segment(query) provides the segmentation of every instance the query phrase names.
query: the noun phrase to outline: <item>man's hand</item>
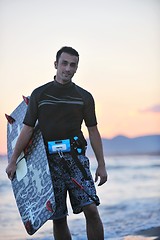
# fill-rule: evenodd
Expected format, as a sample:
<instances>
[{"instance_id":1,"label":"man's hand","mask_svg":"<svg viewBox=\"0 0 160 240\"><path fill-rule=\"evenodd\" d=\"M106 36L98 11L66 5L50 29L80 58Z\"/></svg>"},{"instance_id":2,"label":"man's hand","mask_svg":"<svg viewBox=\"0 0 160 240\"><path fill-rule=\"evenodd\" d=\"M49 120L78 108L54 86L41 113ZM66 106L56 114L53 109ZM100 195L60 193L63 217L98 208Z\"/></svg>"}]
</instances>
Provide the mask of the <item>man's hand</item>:
<instances>
[{"instance_id":1,"label":"man's hand","mask_svg":"<svg viewBox=\"0 0 160 240\"><path fill-rule=\"evenodd\" d=\"M7 173L9 179L12 180L13 180L16 170L16 163L12 162L10 162L7 167L6 169L6 173Z\"/></svg>"},{"instance_id":2,"label":"man's hand","mask_svg":"<svg viewBox=\"0 0 160 240\"><path fill-rule=\"evenodd\" d=\"M100 181L98 185L99 186L103 185L107 180L108 176L107 177L107 172L105 166L98 166L95 174L95 182L97 182L98 178L99 177L100 177Z\"/></svg>"},{"instance_id":3,"label":"man's hand","mask_svg":"<svg viewBox=\"0 0 160 240\"><path fill-rule=\"evenodd\" d=\"M25 149L29 142L32 136L34 129L33 127L28 126L24 124L24 125L19 136L15 147L12 155L10 159L10 161L6 169L6 173L7 173L9 179L12 180L15 174L16 168L16 162L22 151Z\"/></svg>"}]
</instances>

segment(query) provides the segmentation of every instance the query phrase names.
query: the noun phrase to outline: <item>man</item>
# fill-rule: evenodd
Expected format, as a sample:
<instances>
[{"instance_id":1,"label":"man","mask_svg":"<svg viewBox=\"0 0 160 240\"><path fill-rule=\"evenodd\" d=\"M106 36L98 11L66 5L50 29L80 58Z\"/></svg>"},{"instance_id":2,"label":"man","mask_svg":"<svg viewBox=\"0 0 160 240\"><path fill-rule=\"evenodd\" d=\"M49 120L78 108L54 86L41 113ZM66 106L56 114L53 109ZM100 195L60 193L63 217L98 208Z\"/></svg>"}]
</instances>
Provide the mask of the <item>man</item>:
<instances>
[{"instance_id":1,"label":"man","mask_svg":"<svg viewBox=\"0 0 160 240\"><path fill-rule=\"evenodd\" d=\"M37 120L43 136L51 172L55 194L56 204L56 210L53 216L53 222L54 236L56 240L71 240L71 235L67 223L67 216L66 195L68 190L71 203L74 213L79 213L83 211L86 219L87 235L89 240L104 240L104 235L103 226L96 206L100 204L97 196L93 180L90 172L88 159L85 155L86 142L81 129L81 125L84 120L88 129L90 141L96 157L98 164L95 176L95 182L100 177L99 187L107 181L107 172L106 172L101 139L97 126L97 122L95 112L94 100L91 94L78 86L72 82L72 78L77 71L79 59L79 55L77 51L70 47L63 47L57 52L55 64L56 74L53 81L46 84L34 90L31 95L26 115L24 119L24 125L17 141L15 149L6 170L9 178L12 179L16 170L16 160L20 154L27 145L33 133L35 124ZM85 192L76 186L72 180L73 178L85 188ZM69 151L64 151L67 147L69 142Z\"/></svg>"}]
</instances>

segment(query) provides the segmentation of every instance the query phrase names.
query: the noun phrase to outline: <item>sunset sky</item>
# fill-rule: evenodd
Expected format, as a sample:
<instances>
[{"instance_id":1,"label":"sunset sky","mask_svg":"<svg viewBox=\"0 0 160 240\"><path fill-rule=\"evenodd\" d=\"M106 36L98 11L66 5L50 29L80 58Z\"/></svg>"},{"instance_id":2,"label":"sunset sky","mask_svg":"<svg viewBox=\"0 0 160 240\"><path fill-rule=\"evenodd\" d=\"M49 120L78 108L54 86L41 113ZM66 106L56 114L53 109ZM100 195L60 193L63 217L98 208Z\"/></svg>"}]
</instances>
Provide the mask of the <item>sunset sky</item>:
<instances>
[{"instance_id":1,"label":"sunset sky","mask_svg":"<svg viewBox=\"0 0 160 240\"><path fill-rule=\"evenodd\" d=\"M160 134L160 27L160 0L83 0L79 1L71 0L0 0L0 88L1 92L0 97L0 154L6 153L6 126L7 122L4 116L5 113L10 114L14 109L22 100L22 95L29 96L33 89L47 82L52 80L55 73L54 62L56 53L61 47L65 45L74 47L80 54L79 68L73 80L77 84L91 92L95 99L98 122L98 126L102 136L110 138L120 134L130 137L152 134Z\"/></svg>"}]
</instances>

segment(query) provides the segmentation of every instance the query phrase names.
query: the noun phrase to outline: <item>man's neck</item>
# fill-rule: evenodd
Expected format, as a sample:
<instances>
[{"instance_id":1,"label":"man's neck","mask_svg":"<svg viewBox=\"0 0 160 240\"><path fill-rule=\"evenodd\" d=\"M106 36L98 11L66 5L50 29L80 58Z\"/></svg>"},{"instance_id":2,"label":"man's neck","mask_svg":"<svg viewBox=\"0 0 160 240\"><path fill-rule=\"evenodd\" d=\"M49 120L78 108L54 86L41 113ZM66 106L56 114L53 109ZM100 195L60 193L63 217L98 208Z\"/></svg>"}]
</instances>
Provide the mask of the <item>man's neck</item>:
<instances>
[{"instance_id":1,"label":"man's neck","mask_svg":"<svg viewBox=\"0 0 160 240\"><path fill-rule=\"evenodd\" d=\"M57 86L61 88L66 87L64 88L72 86L73 84L73 82L71 80L64 83L61 83L59 80L58 82L56 76L54 76L54 81L56 85Z\"/></svg>"},{"instance_id":2,"label":"man's neck","mask_svg":"<svg viewBox=\"0 0 160 240\"><path fill-rule=\"evenodd\" d=\"M59 83L63 85L70 83L72 80L70 79L71 80L66 80L66 81L56 76L53 78Z\"/></svg>"}]
</instances>

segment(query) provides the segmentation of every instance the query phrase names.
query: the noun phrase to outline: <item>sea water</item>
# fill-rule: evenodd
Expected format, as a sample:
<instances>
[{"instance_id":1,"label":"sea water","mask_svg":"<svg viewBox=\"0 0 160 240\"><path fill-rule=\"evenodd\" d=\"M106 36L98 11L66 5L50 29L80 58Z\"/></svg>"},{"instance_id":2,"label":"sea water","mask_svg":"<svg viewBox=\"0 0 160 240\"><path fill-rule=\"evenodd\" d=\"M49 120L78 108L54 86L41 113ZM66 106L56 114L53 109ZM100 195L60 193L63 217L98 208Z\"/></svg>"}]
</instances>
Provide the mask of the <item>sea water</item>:
<instances>
[{"instance_id":1,"label":"sea water","mask_svg":"<svg viewBox=\"0 0 160 240\"><path fill-rule=\"evenodd\" d=\"M125 236L134 234L137 230L147 229L151 227L155 227L160 226L160 156L119 156L114 157L105 157L108 171L108 182L102 186L98 187L96 183L97 193L101 199L101 204L98 208L103 222L105 233L105 239L112 240L119 240L124 238ZM7 157L1 157L0 160L0 240L49 240L53 239L52 230L52 221L49 221L40 228L33 236L29 236L26 232L19 215L14 198L10 182L7 177L5 171L7 164ZM68 218L69 225L72 235L72 240L86 240L85 225L85 221L83 213L76 215L73 214L68 200L69 215ZM94 158L90 158L92 174L94 178L96 166L96 162Z\"/></svg>"}]
</instances>

